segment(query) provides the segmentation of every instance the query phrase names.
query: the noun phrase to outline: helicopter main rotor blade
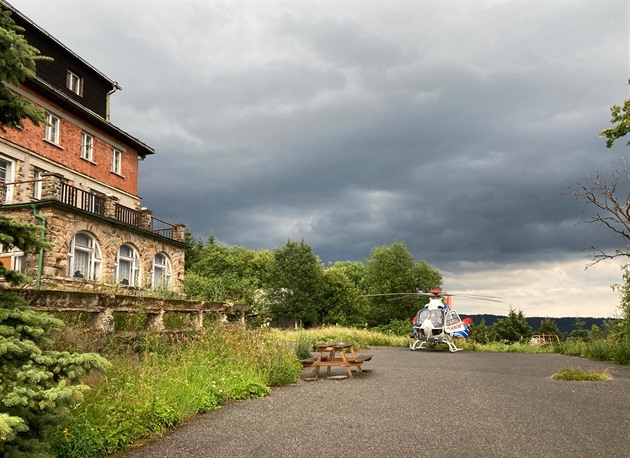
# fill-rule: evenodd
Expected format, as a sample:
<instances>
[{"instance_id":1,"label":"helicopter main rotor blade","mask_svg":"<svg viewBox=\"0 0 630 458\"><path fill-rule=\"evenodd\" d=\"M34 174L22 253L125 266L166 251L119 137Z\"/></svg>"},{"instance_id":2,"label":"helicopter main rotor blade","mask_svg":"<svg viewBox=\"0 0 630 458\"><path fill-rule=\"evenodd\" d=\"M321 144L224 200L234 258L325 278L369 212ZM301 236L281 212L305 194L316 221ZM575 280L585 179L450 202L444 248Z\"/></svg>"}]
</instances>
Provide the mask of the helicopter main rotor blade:
<instances>
[{"instance_id":1,"label":"helicopter main rotor blade","mask_svg":"<svg viewBox=\"0 0 630 458\"><path fill-rule=\"evenodd\" d=\"M465 298L476 299L501 303L504 302L501 297L495 296L472 295L468 294L455 294L454 296Z\"/></svg>"},{"instance_id":2,"label":"helicopter main rotor blade","mask_svg":"<svg viewBox=\"0 0 630 458\"><path fill-rule=\"evenodd\" d=\"M393 301L406 299L413 298L411 295L402 295L404 296L400 296L386 299L388 301Z\"/></svg>"}]
</instances>

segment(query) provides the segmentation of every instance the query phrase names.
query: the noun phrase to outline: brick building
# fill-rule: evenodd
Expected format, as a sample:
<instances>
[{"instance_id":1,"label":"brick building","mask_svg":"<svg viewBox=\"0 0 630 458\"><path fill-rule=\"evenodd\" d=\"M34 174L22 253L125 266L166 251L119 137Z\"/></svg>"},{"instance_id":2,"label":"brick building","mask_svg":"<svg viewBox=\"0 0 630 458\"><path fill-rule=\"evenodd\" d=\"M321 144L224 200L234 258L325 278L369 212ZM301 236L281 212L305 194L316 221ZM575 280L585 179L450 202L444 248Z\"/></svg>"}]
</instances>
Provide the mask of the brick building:
<instances>
[{"instance_id":1,"label":"brick building","mask_svg":"<svg viewBox=\"0 0 630 458\"><path fill-rule=\"evenodd\" d=\"M26 221L45 226L45 237L54 247L40 253L26 254L0 246L0 262L10 268L22 271L36 280L37 287L56 289L99 288L104 285L128 288L165 288L177 291L181 289L184 270L184 225L171 224L154 217L151 211L141 206L138 190L138 161L155 154L152 148L111 123L109 119L109 98L120 86L100 72L10 5L0 3L12 11L12 20L25 29L22 33L30 44L54 61L38 61L36 76L13 90L46 112L46 122L36 126L26 119L24 129L8 129L0 134L0 214L19 221Z\"/></svg>"}]
</instances>

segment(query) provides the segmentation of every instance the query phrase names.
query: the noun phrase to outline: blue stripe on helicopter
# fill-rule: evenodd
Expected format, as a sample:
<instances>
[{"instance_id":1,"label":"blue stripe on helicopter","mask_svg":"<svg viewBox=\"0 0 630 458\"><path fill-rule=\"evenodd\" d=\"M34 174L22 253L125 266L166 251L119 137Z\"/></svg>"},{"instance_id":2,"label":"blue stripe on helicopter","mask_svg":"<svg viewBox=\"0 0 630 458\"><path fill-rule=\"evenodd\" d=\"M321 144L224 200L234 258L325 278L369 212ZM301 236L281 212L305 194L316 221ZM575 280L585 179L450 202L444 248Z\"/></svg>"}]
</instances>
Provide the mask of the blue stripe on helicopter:
<instances>
[{"instance_id":1,"label":"blue stripe on helicopter","mask_svg":"<svg viewBox=\"0 0 630 458\"><path fill-rule=\"evenodd\" d=\"M453 336L458 337L468 338L470 328L466 328L463 330L457 331L453 333Z\"/></svg>"}]
</instances>

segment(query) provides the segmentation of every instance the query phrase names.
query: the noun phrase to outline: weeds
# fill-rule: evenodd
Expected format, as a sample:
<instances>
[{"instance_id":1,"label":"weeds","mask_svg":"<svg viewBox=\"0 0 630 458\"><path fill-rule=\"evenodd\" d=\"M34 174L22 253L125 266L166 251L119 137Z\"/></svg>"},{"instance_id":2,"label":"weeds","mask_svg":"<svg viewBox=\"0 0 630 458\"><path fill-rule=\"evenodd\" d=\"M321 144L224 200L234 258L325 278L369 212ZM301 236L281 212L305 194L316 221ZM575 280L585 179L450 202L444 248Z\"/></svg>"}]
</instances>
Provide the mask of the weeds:
<instances>
[{"instance_id":1,"label":"weeds","mask_svg":"<svg viewBox=\"0 0 630 458\"><path fill-rule=\"evenodd\" d=\"M102 353L114 364L104 377L93 373L84 381L93 388L73 411L71 421L61 426L51 441L58 457L91 457L113 453L144 437L161 433L196 414L211 411L231 400L258 397L268 394L271 386L285 385L299 380L302 367L298 359L309 357L316 344L328 342L350 342L358 350L371 346L405 347L410 338L393 333L333 326L306 330L281 331L272 329L247 329L241 326L210 323L202 334L160 335L131 334L126 336L96 335L80 327L68 326L56 338L57 347L65 349L85 348ZM590 343L575 341L559 345L533 346L528 344L480 343L458 341L457 345L469 351L493 351L543 353L555 352L630 365L630 344L610 340L602 340Z\"/></svg>"},{"instance_id":2,"label":"weeds","mask_svg":"<svg viewBox=\"0 0 630 458\"><path fill-rule=\"evenodd\" d=\"M610 381L612 378L606 369L600 370L594 370L586 371L582 370L578 367L570 367L561 370L550 377L555 380L574 381Z\"/></svg>"},{"instance_id":3,"label":"weeds","mask_svg":"<svg viewBox=\"0 0 630 458\"><path fill-rule=\"evenodd\" d=\"M52 441L57 456L95 456L116 451L143 437L165 430L198 413L210 411L231 400L257 397L267 395L271 386L295 382L299 379L301 367L288 345L273 332L245 330L242 326L212 326L203 335L191 336L178 342L167 341L164 337L154 336L145 339L142 347L137 340L133 346L120 346L115 356L109 356L113 366L102 379L94 381L93 389L74 410L72 420L61 428Z\"/></svg>"}]
</instances>

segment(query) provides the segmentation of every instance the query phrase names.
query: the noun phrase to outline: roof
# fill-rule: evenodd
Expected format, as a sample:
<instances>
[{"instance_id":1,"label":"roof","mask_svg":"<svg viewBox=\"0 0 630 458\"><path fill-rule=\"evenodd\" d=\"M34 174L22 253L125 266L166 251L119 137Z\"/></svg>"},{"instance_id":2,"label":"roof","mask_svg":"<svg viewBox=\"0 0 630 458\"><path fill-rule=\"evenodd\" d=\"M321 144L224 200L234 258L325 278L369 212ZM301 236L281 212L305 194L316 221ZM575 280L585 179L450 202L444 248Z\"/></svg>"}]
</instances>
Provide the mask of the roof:
<instances>
[{"instance_id":1,"label":"roof","mask_svg":"<svg viewBox=\"0 0 630 458\"><path fill-rule=\"evenodd\" d=\"M108 120L62 92L38 76L26 80L24 85L44 95L71 113L91 123L112 137L137 151L138 156L144 158L148 155L155 154L155 150L143 142L113 124ZM0 5L9 10L21 20L40 33L74 59L79 61L93 72L114 90L121 88L117 82L112 80L83 59L62 43L31 20L10 4L4 0L0 0Z\"/></svg>"}]
</instances>

